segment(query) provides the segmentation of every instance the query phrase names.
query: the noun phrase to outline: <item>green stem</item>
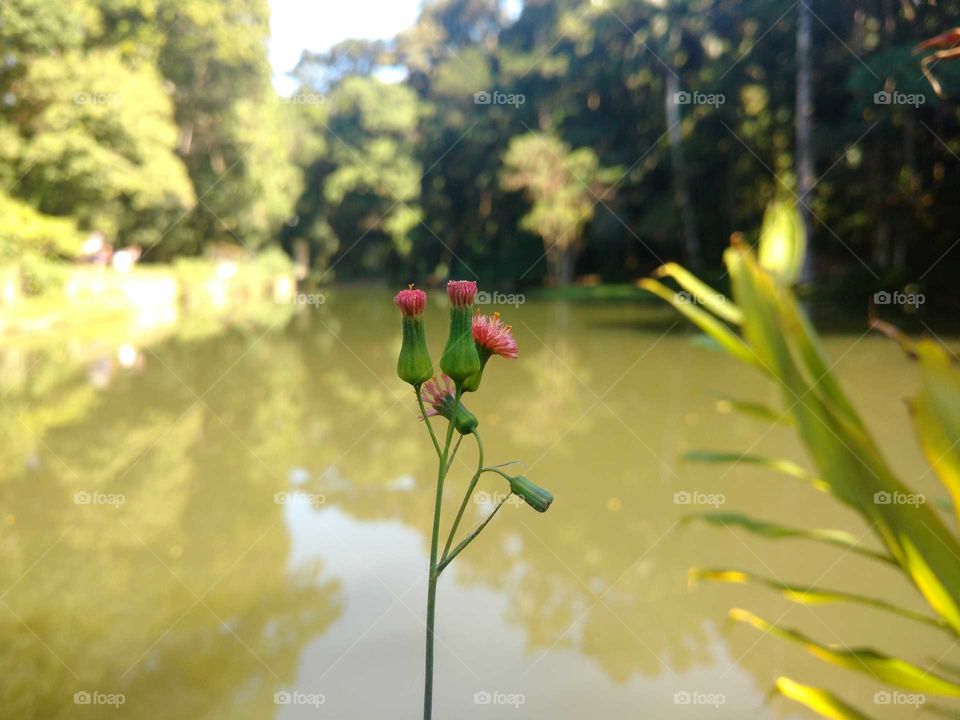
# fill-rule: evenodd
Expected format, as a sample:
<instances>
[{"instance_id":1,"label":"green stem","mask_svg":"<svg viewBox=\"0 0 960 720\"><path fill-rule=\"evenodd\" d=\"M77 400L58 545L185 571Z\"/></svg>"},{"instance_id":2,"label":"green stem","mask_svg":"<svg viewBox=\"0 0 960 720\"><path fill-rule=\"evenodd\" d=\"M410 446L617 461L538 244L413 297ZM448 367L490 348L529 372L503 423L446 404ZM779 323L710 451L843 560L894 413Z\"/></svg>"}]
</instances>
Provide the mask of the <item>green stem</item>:
<instances>
[{"instance_id":1,"label":"green stem","mask_svg":"<svg viewBox=\"0 0 960 720\"><path fill-rule=\"evenodd\" d=\"M459 435L450 455L446 468L445 473L449 473L450 466L452 467L453 462L458 451L463 438L463 434Z\"/></svg>"},{"instance_id":2,"label":"green stem","mask_svg":"<svg viewBox=\"0 0 960 720\"><path fill-rule=\"evenodd\" d=\"M439 459L441 455L440 446L425 408L421 395L421 386L417 385L414 388L418 403L424 423L426 424L428 430Z\"/></svg>"},{"instance_id":3,"label":"green stem","mask_svg":"<svg viewBox=\"0 0 960 720\"><path fill-rule=\"evenodd\" d=\"M438 574L444 570L455 558L461 552L480 534L497 513L499 510L510 497L513 493L509 493L501 499L494 509L486 519L462 541L458 544L446 559L441 562L438 568Z\"/></svg>"},{"instance_id":4,"label":"green stem","mask_svg":"<svg viewBox=\"0 0 960 720\"><path fill-rule=\"evenodd\" d=\"M478 482L483 464L483 446L479 435L475 430L473 435L477 443L479 456L477 470L472 478L468 488L465 494L447 539L441 558L441 566L446 559L469 500Z\"/></svg>"},{"instance_id":5,"label":"green stem","mask_svg":"<svg viewBox=\"0 0 960 720\"><path fill-rule=\"evenodd\" d=\"M436 595L439 572L437 560L442 502L443 484L448 466L448 458L454 427L454 422L459 406L462 388L457 385L453 413L449 422L443 451L440 455L431 542L430 571L429 575L427 607L424 697L424 720L432 720L432 704L435 625Z\"/></svg>"}]
</instances>

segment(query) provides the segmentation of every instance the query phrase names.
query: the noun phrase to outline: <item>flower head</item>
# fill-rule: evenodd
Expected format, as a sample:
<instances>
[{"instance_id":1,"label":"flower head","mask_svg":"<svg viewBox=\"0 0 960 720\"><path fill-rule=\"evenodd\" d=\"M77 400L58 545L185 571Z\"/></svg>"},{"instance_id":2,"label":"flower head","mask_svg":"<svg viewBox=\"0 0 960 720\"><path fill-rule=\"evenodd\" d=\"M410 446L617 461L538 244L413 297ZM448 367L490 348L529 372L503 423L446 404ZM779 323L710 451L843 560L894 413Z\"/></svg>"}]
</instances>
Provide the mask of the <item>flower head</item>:
<instances>
[{"instance_id":1,"label":"flower head","mask_svg":"<svg viewBox=\"0 0 960 720\"><path fill-rule=\"evenodd\" d=\"M510 359L516 359L518 355L518 346L512 332L512 327L501 322L500 313L496 312L491 316L479 314L474 315L472 322L473 337L481 357L495 355Z\"/></svg>"},{"instance_id":2,"label":"flower head","mask_svg":"<svg viewBox=\"0 0 960 720\"><path fill-rule=\"evenodd\" d=\"M413 289L412 284L408 289L400 291L394 298L394 303L401 309L403 338L397 365L398 377L417 388L433 375L433 367L426 344L424 323L421 315L426 305L426 295L423 290Z\"/></svg>"},{"instance_id":3,"label":"flower head","mask_svg":"<svg viewBox=\"0 0 960 720\"><path fill-rule=\"evenodd\" d=\"M424 311L426 303L426 294L423 290L415 289L411 286L407 289L399 291L394 299L394 303L401 311L404 317L417 317Z\"/></svg>"},{"instance_id":4,"label":"flower head","mask_svg":"<svg viewBox=\"0 0 960 720\"><path fill-rule=\"evenodd\" d=\"M478 288L474 281L449 281L447 290L450 301L450 328L446 345L441 355L439 365L441 370L459 386L467 379L481 370L481 362L472 335L471 322L473 300Z\"/></svg>"},{"instance_id":5,"label":"flower head","mask_svg":"<svg viewBox=\"0 0 960 720\"><path fill-rule=\"evenodd\" d=\"M452 305L459 308L471 306L477 291L477 284L473 281L449 281L447 287L448 296Z\"/></svg>"},{"instance_id":6,"label":"flower head","mask_svg":"<svg viewBox=\"0 0 960 720\"><path fill-rule=\"evenodd\" d=\"M465 408L462 402L457 404L454 384L446 374L441 374L439 378L435 376L424 384L420 391L422 400L427 407L424 415L419 419L423 420L427 417L440 416L449 420L453 415L455 405L457 409L455 427L461 434L468 434L474 431L478 425L478 421L475 415Z\"/></svg>"}]
</instances>

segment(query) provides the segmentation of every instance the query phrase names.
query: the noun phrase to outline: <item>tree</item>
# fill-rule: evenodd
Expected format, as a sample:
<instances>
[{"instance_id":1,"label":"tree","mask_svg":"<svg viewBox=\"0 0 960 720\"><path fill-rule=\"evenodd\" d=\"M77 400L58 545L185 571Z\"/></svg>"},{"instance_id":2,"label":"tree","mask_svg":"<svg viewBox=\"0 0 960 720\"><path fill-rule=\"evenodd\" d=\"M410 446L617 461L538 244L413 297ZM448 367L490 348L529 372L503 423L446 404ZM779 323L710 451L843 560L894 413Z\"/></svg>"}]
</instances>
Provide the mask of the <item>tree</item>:
<instances>
[{"instance_id":1,"label":"tree","mask_svg":"<svg viewBox=\"0 0 960 720\"><path fill-rule=\"evenodd\" d=\"M556 137L529 133L512 139L503 160L502 185L506 190L522 190L531 204L530 211L521 219L521 227L539 235L543 240L550 281L554 286L568 286L573 280L576 260L582 248L584 228L593 217L596 205L611 197L611 186L619 174L618 168L601 168L596 153L590 148L572 149Z\"/></svg>"}]
</instances>

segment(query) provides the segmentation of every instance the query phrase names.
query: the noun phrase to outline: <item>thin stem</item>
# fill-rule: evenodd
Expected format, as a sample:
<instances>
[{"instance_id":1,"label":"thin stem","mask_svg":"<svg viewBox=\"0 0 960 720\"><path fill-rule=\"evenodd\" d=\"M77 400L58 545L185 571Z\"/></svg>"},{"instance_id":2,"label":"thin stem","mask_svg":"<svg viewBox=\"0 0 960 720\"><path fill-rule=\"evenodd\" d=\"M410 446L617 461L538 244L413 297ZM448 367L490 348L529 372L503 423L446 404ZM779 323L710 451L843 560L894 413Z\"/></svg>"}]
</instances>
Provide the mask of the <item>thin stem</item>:
<instances>
[{"instance_id":1,"label":"thin stem","mask_svg":"<svg viewBox=\"0 0 960 720\"><path fill-rule=\"evenodd\" d=\"M442 572L455 558L461 552L480 534L497 513L507 500L511 497L512 493L509 493L502 498L487 518L462 541L459 543L445 560L441 562L438 568L438 573Z\"/></svg>"},{"instance_id":2,"label":"thin stem","mask_svg":"<svg viewBox=\"0 0 960 720\"><path fill-rule=\"evenodd\" d=\"M447 462L454 428L454 422L459 406L462 389L458 384L455 395L454 410L448 425L443 451L440 455L431 542L430 568L428 586L426 633L424 698L424 720L432 720L432 704L436 595L439 572L437 561L443 489L443 484L448 466Z\"/></svg>"},{"instance_id":3,"label":"thin stem","mask_svg":"<svg viewBox=\"0 0 960 720\"><path fill-rule=\"evenodd\" d=\"M479 459L478 460L477 470L473 476L459 509L447 539L441 558L441 566L446 559L469 500L478 482L483 464L483 446L479 434L474 430L473 435L477 443Z\"/></svg>"},{"instance_id":4,"label":"thin stem","mask_svg":"<svg viewBox=\"0 0 960 720\"><path fill-rule=\"evenodd\" d=\"M463 434L460 434L451 452L446 468L446 473L449 473L449 470L452 465L456 455L458 451L463 438Z\"/></svg>"},{"instance_id":5,"label":"thin stem","mask_svg":"<svg viewBox=\"0 0 960 720\"><path fill-rule=\"evenodd\" d=\"M500 475L509 481L511 477L500 470L499 470L497 466L492 466L490 467L482 467L478 472L492 472L496 473Z\"/></svg>"},{"instance_id":6,"label":"thin stem","mask_svg":"<svg viewBox=\"0 0 960 720\"><path fill-rule=\"evenodd\" d=\"M423 420L426 425L428 430L439 459L441 455L440 446L425 408L420 392L421 386L414 386L416 396Z\"/></svg>"}]
</instances>

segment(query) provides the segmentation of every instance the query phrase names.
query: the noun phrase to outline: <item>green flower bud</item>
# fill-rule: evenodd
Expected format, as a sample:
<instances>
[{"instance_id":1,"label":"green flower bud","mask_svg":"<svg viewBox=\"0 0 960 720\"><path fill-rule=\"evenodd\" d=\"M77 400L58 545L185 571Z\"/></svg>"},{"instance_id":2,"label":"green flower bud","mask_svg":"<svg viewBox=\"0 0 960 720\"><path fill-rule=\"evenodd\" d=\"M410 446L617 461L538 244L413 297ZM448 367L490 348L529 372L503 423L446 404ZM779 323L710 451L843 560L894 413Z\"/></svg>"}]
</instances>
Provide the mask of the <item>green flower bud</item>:
<instances>
[{"instance_id":1,"label":"green flower bud","mask_svg":"<svg viewBox=\"0 0 960 720\"><path fill-rule=\"evenodd\" d=\"M554 499L552 494L545 489L538 486L524 476L509 477L510 488L512 492L520 497L537 512L543 513L549 508Z\"/></svg>"},{"instance_id":2,"label":"green flower bud","mask_svg":"<svg viewBox=\"0 0 960 720\"><path fill-rule=\"evenodd\" d=\"M397 365L397 374L404 381L416 387L430 379L433 373L433 367L426 344L424 324L421 315L426 305L426 294L421 290L411 288L398 293L394 300L395 304L401 309L403 338Z\"/></svg>"},{"instance_id":3,"label":"green flower bud","mask_svg":"<svg viewBox=\"0 0 960 720\"><path fill-rule=\"evenodd\" d=\"M482 370L480 360L473 338L472 323L472 304L476 289L476 283L472 281L450 281L448 285L448 294L451 304L449 336L440 360L440 369L459 386L466 380Z\"/></svg>"}]
</instances>

